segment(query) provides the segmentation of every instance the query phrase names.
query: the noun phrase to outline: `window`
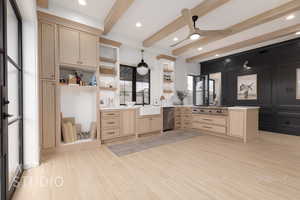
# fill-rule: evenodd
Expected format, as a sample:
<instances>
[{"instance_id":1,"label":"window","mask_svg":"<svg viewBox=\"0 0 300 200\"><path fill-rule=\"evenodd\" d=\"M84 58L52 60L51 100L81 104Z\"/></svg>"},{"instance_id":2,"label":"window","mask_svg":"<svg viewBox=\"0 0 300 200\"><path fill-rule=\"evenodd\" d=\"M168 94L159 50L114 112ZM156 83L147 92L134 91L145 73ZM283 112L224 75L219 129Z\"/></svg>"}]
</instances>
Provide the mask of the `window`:
<instances>
[{"instance_id":1,"label":"window","mask_svg":"<svg viewBox=\"0 0 300 200\"><path fill-rule=\"evenodd\" d=\"M126 105L126 103L131 102L136 102L137 105L146 104L150 104L150 70L147 75L143 76L137 73L136 67L121 65L120 68L120 104L122 105Z\"/></svg>"}]
</instances>

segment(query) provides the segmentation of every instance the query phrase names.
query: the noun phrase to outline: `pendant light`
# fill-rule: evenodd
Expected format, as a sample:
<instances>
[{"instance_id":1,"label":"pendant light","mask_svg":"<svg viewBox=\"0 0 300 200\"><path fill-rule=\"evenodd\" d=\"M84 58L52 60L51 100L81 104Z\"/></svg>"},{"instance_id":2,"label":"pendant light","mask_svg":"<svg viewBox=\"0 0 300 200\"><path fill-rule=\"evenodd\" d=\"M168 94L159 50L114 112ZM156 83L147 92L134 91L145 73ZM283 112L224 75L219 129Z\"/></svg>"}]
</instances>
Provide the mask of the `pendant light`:
<instances>
[{"instance_id":1,"label":"pendant light","mask_svg":"<svg viewBox=\"0 0 300 200\"><path fill-rule=\"evenodd\" d=\"M147 74L149 70L148 65L148 64L144 62L144 50L141 50L141 52L142 58L140 63L138 64L137 69L138 74L142 75L143 76Z\"/></svg>"}]
</instances>

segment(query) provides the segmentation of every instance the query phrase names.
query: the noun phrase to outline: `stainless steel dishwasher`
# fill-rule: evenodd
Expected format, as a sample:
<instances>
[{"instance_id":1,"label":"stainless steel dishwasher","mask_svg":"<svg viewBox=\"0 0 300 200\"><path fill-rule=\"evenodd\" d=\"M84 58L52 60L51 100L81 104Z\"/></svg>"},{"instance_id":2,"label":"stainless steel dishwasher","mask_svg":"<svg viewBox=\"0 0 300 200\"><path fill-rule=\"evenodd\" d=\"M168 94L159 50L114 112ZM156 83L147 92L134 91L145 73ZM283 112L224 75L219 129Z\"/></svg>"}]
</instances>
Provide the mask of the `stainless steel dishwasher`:
<instances>
[{"instance_id":1,"label":"stainless steel dishwasher","mask_svg":"<svg viewBox=\"0 0 300 200\"><path fill-rule=\"evenodd\" d=\"M174 128L175 119L174 114L175 108L173 107L164 107L163 110L163 131L173 130Z\"/></svg>"}]
</instances>

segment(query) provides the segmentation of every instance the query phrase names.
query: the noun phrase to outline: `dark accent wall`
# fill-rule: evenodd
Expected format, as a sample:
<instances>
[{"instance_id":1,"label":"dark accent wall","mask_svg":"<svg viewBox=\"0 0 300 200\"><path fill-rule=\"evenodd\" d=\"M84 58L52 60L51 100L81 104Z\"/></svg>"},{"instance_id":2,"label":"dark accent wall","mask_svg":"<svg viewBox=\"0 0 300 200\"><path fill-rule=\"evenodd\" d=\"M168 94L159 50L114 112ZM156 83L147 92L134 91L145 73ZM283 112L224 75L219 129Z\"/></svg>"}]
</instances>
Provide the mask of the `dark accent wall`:
<instances>
[{"instance_id":1,"label":"dark accent wall","mask_svg":"<svg viewBox=\"0 0 300 200\"><path fill-rule=\"evenodd\" d=\"M261 130L276 132L300 136L300 100L296 100L296 68L300 68L300 38L273 45L221 58L201 63L201 73L205 75L217 72L222 72L222 104L228 106L261 106L260 112L259 125ZM237 100L237 76L247 74L252 74L257 72L258 78L257 82L258 94L258 101L241 101ZM248 60L249 62L249 66L253 68L247 72L243 68L243 63Z\"/></svg>"}]
</instances>

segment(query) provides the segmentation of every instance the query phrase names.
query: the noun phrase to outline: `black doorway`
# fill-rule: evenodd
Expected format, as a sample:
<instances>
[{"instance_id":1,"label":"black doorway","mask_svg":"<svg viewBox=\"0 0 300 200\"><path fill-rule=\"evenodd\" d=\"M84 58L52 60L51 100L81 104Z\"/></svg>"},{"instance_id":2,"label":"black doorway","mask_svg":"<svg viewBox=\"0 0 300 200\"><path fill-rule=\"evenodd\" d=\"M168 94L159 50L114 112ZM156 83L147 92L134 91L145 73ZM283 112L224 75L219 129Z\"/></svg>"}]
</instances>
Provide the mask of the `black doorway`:
<instances>
[{"instance_id":1,"label":"black doorway","mask_svg":"<svg viewBox=\"0 0 300 200\"><path fill-rule=\"evenodd\" d=\"M22 73L23 75L22 66L22 19L17 5L15 0L0 0L0 24L1 28L0 35L0 99L1 108L0 119L0 169L0 188L1 200L6 200L11 198L23 171L23 80Z\"/></svg>"}]
</instances>

